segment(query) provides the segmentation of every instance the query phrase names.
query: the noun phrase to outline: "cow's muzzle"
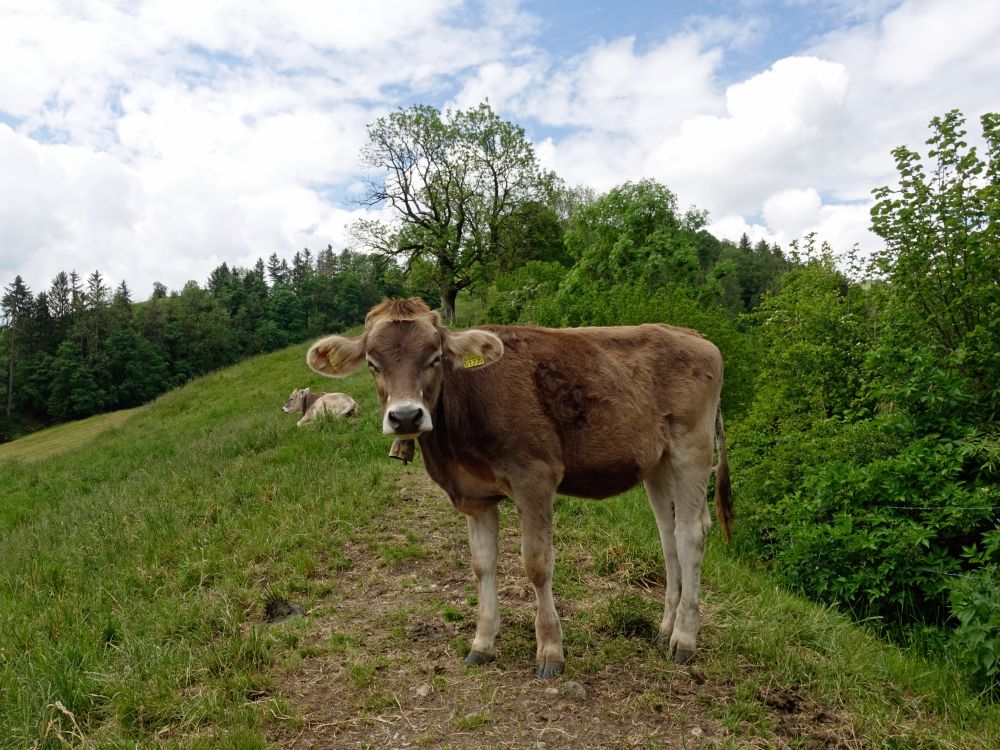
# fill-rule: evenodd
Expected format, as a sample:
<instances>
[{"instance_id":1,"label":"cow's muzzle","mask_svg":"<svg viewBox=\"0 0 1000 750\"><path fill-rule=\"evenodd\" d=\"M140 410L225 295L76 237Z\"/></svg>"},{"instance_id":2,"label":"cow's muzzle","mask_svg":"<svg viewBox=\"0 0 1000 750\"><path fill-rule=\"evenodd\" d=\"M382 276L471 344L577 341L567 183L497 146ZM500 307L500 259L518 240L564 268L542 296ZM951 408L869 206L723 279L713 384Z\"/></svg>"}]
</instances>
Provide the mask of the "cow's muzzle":
<instances>
[{"instance_id":1,"label":"cow's muzzle","mask_svg":"<svg viewBox=\"0 0 1000 750\"><path fill-rule=\"evenodd\" d=\"M429 413L423 405L412 402L402 402L390 407L386 412L383 425L384 434L390 434L405 438L411 438L423 432L429 432L432 428L432 423Z\"/></svg>"}]
</instances>

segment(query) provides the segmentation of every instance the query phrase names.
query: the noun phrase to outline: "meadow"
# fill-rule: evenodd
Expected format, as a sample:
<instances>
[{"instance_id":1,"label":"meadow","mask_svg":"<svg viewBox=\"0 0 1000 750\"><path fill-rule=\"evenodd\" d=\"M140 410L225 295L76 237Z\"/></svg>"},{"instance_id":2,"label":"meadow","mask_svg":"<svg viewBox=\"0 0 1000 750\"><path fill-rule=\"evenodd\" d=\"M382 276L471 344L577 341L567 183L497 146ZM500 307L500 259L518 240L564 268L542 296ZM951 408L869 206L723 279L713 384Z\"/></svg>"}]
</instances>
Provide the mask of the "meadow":
<instances>
[{"instance_id":1,"label":"meadow","mask_svg":"<svg viewBox=\"0 0 1000 750\"><path fill-rule=\"evenodd\" d=\"M524 747L540 741L547 747L869 747L982 748L1000 745L1000 711L968 691L952 668L923 661L875 638L842 615L784 592L767 575L736 560L712 531L705 569L703 648L690 667L677 667L651 643L661 604L663 576L654 523L640 490L603 502L563 499L558 503L556 588L569 654L565 676L550 683L533 679L533 600L516 558L516 520L507 507L502 517L501 598L505 623L494 664L476 670L460 664L474 625L475 586L467 562L464 521L428 481L418 463L407 468L387 457L388 440L380 434L376 400L366 372L335 384L360 401L361 417L299 429L279 408L293 387L335 388L307 370L301 344L209 375L87 432L85 443L45 447L45 432L32 438L30 455L11 442L0 462L0 748L244 748L333 746ZM287 601L303 607L305 615L274 622L274 604Z\"/></svg>"}]
</instances>

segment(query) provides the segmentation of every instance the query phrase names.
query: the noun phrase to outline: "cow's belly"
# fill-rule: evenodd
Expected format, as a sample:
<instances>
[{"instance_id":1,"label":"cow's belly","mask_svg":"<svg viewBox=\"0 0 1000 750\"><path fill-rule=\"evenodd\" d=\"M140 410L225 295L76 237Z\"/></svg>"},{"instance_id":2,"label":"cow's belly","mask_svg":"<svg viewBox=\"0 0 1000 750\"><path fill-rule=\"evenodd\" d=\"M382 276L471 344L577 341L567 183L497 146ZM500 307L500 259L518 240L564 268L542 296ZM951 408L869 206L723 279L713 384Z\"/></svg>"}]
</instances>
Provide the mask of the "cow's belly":
<instances>
[{"instance_id":1,"label":"cow's belly","mask_svg":"<svg viewBox=\"0 0 1000 750\"><path fill-rule=\"evenodd\" d=\"M579 497L601 499L619 494L635 486L642 478L642 472L639 466L633 462L628 465L605 469L589 469L567 472L557 489L558 493Z\"/></svg>"}]
</instances>

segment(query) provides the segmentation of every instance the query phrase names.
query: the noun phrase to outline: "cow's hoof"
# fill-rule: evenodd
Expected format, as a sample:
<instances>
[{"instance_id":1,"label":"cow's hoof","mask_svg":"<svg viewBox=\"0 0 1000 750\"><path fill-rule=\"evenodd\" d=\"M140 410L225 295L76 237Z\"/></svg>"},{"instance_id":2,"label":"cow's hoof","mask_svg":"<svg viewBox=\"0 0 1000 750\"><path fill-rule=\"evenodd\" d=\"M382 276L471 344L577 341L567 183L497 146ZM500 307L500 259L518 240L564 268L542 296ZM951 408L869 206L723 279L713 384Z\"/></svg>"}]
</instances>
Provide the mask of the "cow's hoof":
<instances>
[{"instance_id":1,"label":"cow's hoof","mask_svg":"<svg viewBox=\"0 0 1000 750\"><path fill-rule=\"evenodd\" d=\"M662 634L658 634L654 640L654 644L656 647L663 648L668 647L669 645L670 636Z\"/></svg>"},{"instance_id":2,"label":"cow's hoof","mask_svg":"<svg viewBox=\"0 0 1000 750\"><path fill-rule=\"evenodd\" d=\"M692 650L678 648L675 652L674 657L674 662L679 665L685 664L693 657L695 652Z\"/></svg>"},{"instance_id":3,"label":"cow's hoof","mask_svg":"<svg viewBox=\"0 0 1000 750\"><path fill-rule=\"evenodd\" d=\"M494 660L494 656L479 651L471 650L464 660L465 665L482 665L490 662Z\"/></svg>"},{"instance_id":4,"label":"cow's hoof","mask_svg":"<svg viewBox=\"0 0 1000 750\"><path fill-rule=\"evenodd\" d=\"M542 679L548 679L562 674L564 670L564 662L543 662L536 665L535 676Z\"/></svg>"}]
</instances>

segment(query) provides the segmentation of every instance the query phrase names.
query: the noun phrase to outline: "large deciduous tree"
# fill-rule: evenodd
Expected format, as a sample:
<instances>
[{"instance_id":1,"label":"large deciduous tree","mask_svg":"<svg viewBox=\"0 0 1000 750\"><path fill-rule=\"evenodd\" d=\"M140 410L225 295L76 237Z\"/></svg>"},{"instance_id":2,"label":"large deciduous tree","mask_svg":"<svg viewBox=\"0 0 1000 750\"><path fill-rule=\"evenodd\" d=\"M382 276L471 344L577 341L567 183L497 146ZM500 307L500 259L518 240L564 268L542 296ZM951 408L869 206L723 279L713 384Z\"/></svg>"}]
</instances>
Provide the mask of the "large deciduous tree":
<instances>
[{"instance_id":1,"label":"large deciduous tree","mask_svg":"<svg viewBox=\"0 0 1000 750\"><path fill-rule=\"evenodd\" d=\"M362 164L371 172L363 202L371 208L381 207L388 213L389 221L363 220L352 225L352 234L358 245L401 260L408 271L417 260L427 260L440 293L445 320L454 320L456 295L481 279L511 251L511 238L518 221L511 220L527 203L544 199L554 178L539 168L532 147L521 128L500 118L487 103L467 110L440 112L433 107L421 105L395 111L368 126L368 143L362 151Z\"/></svg>"}]
</instances>

